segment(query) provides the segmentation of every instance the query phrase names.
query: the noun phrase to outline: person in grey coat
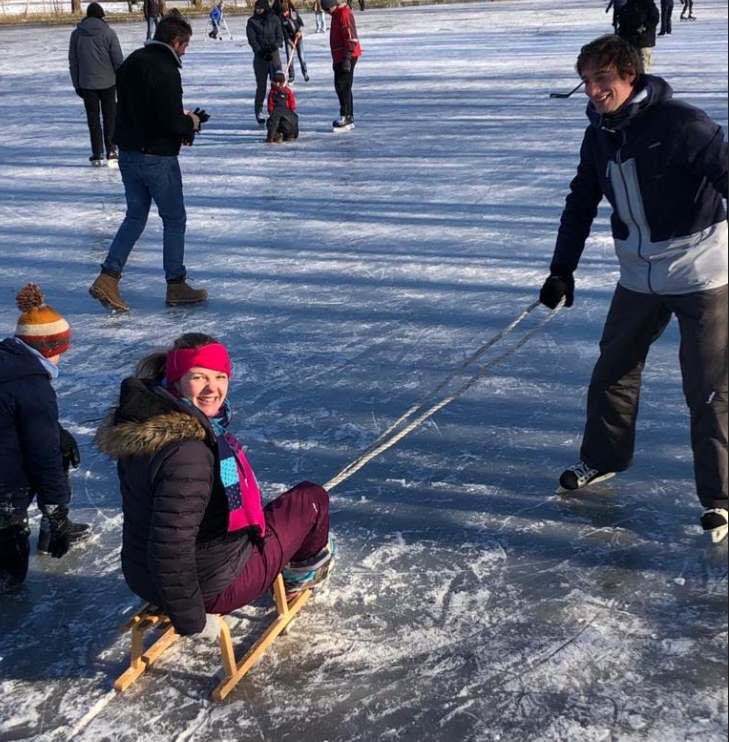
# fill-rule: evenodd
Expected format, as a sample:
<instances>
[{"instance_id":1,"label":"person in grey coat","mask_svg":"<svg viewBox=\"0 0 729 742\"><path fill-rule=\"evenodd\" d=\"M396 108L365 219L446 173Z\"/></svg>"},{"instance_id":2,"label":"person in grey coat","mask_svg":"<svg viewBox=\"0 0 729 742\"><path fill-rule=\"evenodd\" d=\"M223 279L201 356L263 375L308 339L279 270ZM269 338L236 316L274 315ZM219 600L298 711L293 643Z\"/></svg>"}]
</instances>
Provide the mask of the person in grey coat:
<instances>
[{"instance_id":1,"label":"person in grey coat","mask_svg":"<svg viewBox=\"0 0 729 742\"><path fill-rule=\"evenodd\" d=\"M729 154L722 127L697 108L674 98L670 85L660 77L640 74L639 53L630 43L616 36L605 36L584 47L576 64L590 102L586 110L590 123L584 137L578 169L566 201L549 276L539 298L552 310L563 300L572 306L575 283L574 277L601 200L606 197L613 208L612 231L620 266L620 278L601 339L601 354L592 376L587 401L587 421L579 462L564 472L559 482L565 490L575 490L628 469L633 461L642 376L651 345L663 334L675 314L681 334L680 361L685 398L691 414L691 437L697 493L704 508L702 525L715 542L725 539L729 530L728 309L729 264L726 200L729 193Z\"/></svg>"},{"instance_id":2,"label":"person in grey coat","mask_svg":"<svg viewBox=\"0 0 729 742\"><path fill-rule=\"evenodd\" d=\"M87 17L80 23L71 35L69 50L69 68L74 89L84 102L91 142L92 154L89 160L95 165L103 164L105 150L108 162L117 161L117 152L113 143L114 125L116 114L116 73L123 61L123 55L117 35L104 20L105 13L100 3L92 2L87 9ZM103 131L100 115L103 120Z\"/></svg>"}]
</instances>

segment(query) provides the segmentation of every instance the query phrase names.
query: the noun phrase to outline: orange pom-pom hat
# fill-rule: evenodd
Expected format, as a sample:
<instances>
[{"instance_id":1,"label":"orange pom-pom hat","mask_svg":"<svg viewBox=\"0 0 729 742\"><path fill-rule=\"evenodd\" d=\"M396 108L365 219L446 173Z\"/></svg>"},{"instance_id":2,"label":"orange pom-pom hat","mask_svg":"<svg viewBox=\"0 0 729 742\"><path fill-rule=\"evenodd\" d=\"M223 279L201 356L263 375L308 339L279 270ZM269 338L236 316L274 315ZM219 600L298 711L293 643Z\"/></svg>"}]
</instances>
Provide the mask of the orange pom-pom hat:
<instances>
[{"instance_id":1,"label":"orange pom-pom hat","mask_svg":"<svg viewBox=\"0 0 729 742\"><path fill-rule=\"evenodd\" d=\"M22 314L19 319L16 327L15 336L47 358L51 358L63 354L69 349L71 338L71 330L67 321L51 307L44 303L45 299L44 293L36 284L30 283L19 292L16 298L16 303Z\"/></svg>"}]
</instances>

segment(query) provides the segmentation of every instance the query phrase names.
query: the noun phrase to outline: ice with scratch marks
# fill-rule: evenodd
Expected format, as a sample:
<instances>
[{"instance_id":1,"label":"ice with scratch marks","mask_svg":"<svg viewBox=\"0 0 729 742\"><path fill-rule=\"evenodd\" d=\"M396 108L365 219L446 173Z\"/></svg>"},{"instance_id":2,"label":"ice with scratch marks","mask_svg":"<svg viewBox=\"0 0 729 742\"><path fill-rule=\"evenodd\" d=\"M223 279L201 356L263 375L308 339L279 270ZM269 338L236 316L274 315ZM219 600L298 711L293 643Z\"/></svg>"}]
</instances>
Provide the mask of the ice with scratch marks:
<instances>
[{"instance_id":1,"label":"ice with scratch marks","mask_svg":"<svg viewBox=\"0 0 729 742\"><path fill-rule=\"evenodd\" d=\"M251 52L244 40L244 17L229 18L234 43L206 44L200 19L182 69L186 105L205 107L213 115L200 138L181 154L188 220L186 263L193 278L212 293L204 308L165 310L160 221L153 213L121 283L132 313L110 317L86 293L125 212L119 172L91 171L83 106L71 88L67 67L68 27L0 27L0 103L7 114L0 129L0 328L10 335L16 320L13 295L26 281L36 281L74 326L73 342L57 385L62 421L79 439L83 462L73 474L73 518L93 523L95 539L60 562L33 554L28 582L0 597L0 740L37 742L83 742L716 742L727 737L727 550L703 542L673 324L648 359L634 469L580 496L554 496L558 473L577 458L584 420L585 392L618 271L605 208L601 209L578 274L576 305L464 397L332 493L332 521L340 554L331 582L223 705L209 700L220 664L216 643L185 638L121 697L108 694L127 658L130 639L117 631L140 602L127 590L119 568L122 519L115 467L93 448L93 434L140 357L189 329L211 333L229 346L235 367L231 394L234 422L268 500L303 479L326 482L416 401L533 302L548 269L559 219L586 122L583 96L551 101L547 94L575 87L574 59L583 43L611 29L604 2L508 0L357 13L364 54L355 74L356 131L333 138L330 123L337 113L327 36L310 34L306 39L311 83L296 85L302 136L291 146L266 147L254 121ZM701 0L697 23L681 23L655 49L655 72L668 79L678 94L727 126L727 1ZM272 606L267 598L229 618L241 654L268 623ZM144 41L145 23L117 24L108 12L127 54Z\"/></svg>"}]
</instances>

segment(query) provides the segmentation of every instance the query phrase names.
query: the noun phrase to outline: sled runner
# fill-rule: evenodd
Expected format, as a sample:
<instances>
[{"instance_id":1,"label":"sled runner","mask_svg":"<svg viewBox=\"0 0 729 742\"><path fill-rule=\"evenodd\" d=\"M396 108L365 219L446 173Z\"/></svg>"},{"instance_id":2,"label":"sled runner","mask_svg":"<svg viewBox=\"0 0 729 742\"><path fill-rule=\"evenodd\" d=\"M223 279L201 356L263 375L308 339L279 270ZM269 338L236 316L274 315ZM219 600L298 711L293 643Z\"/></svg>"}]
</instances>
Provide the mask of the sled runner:
<instances>
[{"instance_id":1,"label":"sled runner","mask_svg":"<svg viewBox=\"0 0 729 742\"><path fill-rule=\"evenodd\" d=\"M294 597L287 597L283 578L280 574L274 583L273 592L277 615L274 621L240 662L236 660L230 628L223 616L219 616L220 628L219 639L224 675L223 680L212 693L214 700L223 700L250 670L274 642L287 628L311 596L311 590L305 590ZM117 692L122 692L131 686L179 637L169 619L160 608L149 604L143 608L123 627L123 631L132 631L132 641L130 666L117 680L114 687ZM145 651L144 646L145 633L153 628L161 636Z\"/></svg>"}]
</instances>

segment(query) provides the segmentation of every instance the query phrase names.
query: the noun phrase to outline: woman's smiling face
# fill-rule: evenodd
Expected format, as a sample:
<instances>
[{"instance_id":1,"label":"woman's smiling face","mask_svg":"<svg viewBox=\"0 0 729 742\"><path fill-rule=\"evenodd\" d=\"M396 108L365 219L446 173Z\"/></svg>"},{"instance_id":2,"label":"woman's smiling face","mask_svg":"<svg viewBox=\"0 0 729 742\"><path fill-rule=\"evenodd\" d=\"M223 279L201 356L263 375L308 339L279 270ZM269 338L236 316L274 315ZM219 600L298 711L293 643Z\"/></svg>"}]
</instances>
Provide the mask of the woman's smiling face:
<instances>
[{"instance_id":1,"label":"woman's smiling face","mask_svg":"<svg viewBox=\"0 0 729 742\"><path fill-rule=\"evenodd\" d=\"M227 397L230 379L226 373L200 367L194 367L177 382L178 390L182 397L186 398L209 418L217 416Z\"/></svg>"}]
</instances>

